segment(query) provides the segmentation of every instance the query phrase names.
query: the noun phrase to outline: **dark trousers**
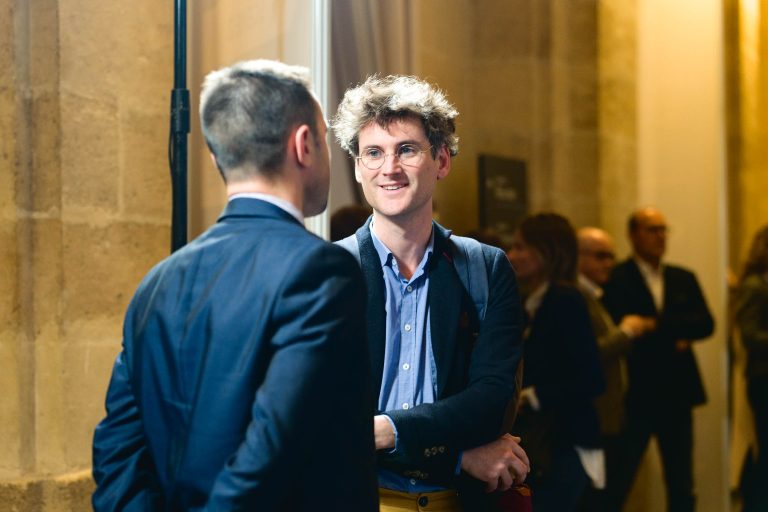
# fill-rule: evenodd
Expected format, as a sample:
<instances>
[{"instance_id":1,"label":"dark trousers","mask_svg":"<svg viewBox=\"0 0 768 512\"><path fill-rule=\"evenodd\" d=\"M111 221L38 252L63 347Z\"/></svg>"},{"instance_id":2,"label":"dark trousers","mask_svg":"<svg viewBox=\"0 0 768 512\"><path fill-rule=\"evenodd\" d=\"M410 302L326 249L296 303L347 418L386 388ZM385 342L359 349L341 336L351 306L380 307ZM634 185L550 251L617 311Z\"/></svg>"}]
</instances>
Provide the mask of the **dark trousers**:
<instances>
[{"instance_id":1,"label":"dark trousers","mask_svg":"<svg viewBox=\"0 0 768 512\"><path fill-rule=\"evenodd\" d=\"M658 443L664 474L669 512L693 512L695 504L693 489L692 464L693 441L691 408L675 406L655 406L640 407L627 404L626 431L621 435L617 451L618 464L609 464L608 481L607 511L620 511L632 486L638 468L651 437L655 436Z\"/></svg>"},{"instance_id":2,"label":"dark trousers","mask_svg":"<svg viewBox=\"0 0 768 512\"><path fill-rule=\"evenodd\" d=\"M754 416L758 450L757 458L745 468L743 484L743 512L763 512L768 510L768 378L752 378L748 380L748 397Z\"/></svg>"},{"instance_id":3,"label":"dark trousers","mask_svg":"<svg viewBox=\"0 0 768 512\"><path fill-rule=\"evenodd\" d=\"M587 487L589 479L574 448L569 446L555 449L553 453L550 469L541 478L532 480L528 483L532 489L532 503L534 512L568 512L577 510L583 493Z\"/></svg>"}]
</instances>

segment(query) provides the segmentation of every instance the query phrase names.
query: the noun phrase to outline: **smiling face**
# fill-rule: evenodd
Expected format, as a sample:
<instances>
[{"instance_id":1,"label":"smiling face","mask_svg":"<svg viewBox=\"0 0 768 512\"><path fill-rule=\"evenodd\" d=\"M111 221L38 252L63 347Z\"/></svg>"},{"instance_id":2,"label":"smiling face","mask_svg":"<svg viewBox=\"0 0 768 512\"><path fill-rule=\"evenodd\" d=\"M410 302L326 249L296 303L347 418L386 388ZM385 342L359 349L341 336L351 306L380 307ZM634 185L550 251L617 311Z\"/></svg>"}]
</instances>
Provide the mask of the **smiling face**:
<instances>
[{"instance_id":1,"label":"smiling face","mask_svg":"<svg viewBox=\"0 0 768 512\"><path fill-rule=\"evenodd\" d=\"M359 158L356 160L355 173L357 181L361 183L366 200L373 208L375 216L382 216L395 221L416 218L432 218L432 199L437 180L445 177L450 171L451 160L447 148L443 147L437 149L435 158L429 149L430 145L420 121L417 117L408 117L394 121L385 127L371 122L359 132L359 151L360 155L380 152L387 155L382 166L375 170L368 169ZM423 151L415 163L404 164L393 155L402 154L404 145L408 145Z\"/></svg>"}]
</instances>

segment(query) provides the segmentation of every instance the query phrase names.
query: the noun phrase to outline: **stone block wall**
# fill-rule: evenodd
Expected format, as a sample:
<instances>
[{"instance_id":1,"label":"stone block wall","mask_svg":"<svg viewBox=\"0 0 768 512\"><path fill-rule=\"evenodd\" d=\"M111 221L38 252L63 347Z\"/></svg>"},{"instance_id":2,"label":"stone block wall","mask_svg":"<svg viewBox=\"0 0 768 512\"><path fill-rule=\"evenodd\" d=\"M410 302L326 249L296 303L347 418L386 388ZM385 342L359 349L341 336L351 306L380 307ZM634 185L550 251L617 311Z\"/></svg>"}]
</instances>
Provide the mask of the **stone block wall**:
<instances>
[{"instance_id":1,"label":"stone block wall","mask_svg":"<svg viewBox=\"0 0 768 512\"><path fill-rule=\"evenodd\" d=\"M436 196L440 219L459 233L475 228L478 222L478 155L486 154L523 160L527 163L529 204L532 213L544 210L556 211L568 216L576 226L599 223L600 217L600 194L598 63L598 2L594 0L567 2L532 0L486 0L478 10L476 2L455 0L446 4L438 1L419 2L416 8L419 25L413 32L418 46L416 73L429 78L445 89L460 111L458 131L461 140L459 157L455 159L452 175L438 187Z\"/></svg>"},{"instance_id":2,"label":"stone block wall","mask_svg":"<svg viewBox=\"0 0 768 512\"><path fill-rule=\"evenodd\" d=\"M4 391L0 397L0 445L0 502L5 510L87 510L93 483L90 476L92 430L104 413L103 403L112 363L120 347L122 315L142 275L169 252L170 186L167 152L169 94L173 84L173 4L146 0L132 2L0 0L0 259L0 386Z\"/></svg>"}]
</instances>

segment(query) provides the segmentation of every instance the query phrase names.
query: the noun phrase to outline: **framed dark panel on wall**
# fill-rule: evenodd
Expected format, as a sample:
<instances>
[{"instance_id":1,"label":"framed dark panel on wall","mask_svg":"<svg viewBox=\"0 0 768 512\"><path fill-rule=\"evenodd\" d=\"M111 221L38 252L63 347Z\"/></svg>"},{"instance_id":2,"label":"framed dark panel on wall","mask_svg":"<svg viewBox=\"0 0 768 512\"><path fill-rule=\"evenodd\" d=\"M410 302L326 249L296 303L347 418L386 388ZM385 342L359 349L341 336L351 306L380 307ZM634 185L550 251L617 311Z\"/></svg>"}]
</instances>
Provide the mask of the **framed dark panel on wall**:
<instances>
[{"instance_id":1,"label":"framed dark panel on wall","mask_svg":"<svg viewBox=\"0 0 768 512\"><path fill-rule=\"evenodd\" d=\"M481 154L478 161L479 177L479 223L481 228L494 230L502 239L506 245L511 243L511 238L516 227L528 211L527 168L525 161L517 159Z\"/></svg>"}]
</instances>

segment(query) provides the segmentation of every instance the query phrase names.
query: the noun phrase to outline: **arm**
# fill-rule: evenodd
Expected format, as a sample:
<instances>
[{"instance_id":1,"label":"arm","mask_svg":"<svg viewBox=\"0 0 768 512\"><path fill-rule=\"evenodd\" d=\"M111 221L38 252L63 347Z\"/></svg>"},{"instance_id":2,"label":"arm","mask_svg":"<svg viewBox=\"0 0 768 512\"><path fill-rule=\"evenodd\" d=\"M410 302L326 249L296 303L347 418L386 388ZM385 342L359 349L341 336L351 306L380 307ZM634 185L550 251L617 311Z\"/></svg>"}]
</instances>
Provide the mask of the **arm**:
<instances>
[{"instance_id":1,"label":"arm","mask_svg":"<svg viewBox=\"0 0 768 512\"><path fill-rule=\"evenodd\" d=\"M701 289L695 276L687 271L683 271L675 282L667 282L664 286L674 286L679 289L672 290L672 303L664 306L664 310L658 322L658 328L668 339L693 341L709 337L714 330L714 320L708 308ZM671 294L665 294L668 298Z\"/></svg>"},{"instance_id":2,"label":"arm","mask_svg":"<svg viewBox=\"0 0 768 512\"><path fill-rule=\"evenodd\" d=\"M551 339L546 340L546 346L551 347L551 358L546 366L551 369L547 374L558 378L551 378L535 383L536 395L540 401L542 409L565 406L593 399L602 393L605 385L595 339L586 304L582 296L574 290L564 291L558 293L557 301L552 303L552 310L555 314L556 322L553 326L555 330L550 332Z\"/></svg>"},{"instance_id":3,"label":"arm","mask_svg":"<svg viewBox=\"0 0 768 512\"><path fill-rule=\"evenodd\" d=\"M147 447L141 418L131 386L125 352L121 352L115 362L106 400L107 415L95 429L93 447L93 476L97 486L92 498L94 511L145 511L162 510L162 498L154 464Z\"/></svg>"},{"instance_id":4,"label":"arm","mask_svg":"<svg viewBox=\"0 0 768 512\"><path fill-rule=\"evenodd\" d=\"M427 472L437 479L454 477L460 451L491 442L504 432L506 414L514 410L515 374L521 355L521 310L517 287L511 267L501 251L497 251L490 258L489 292L486 314L469 360L467 382L463 390L431 404L423 404L406 411L388 411L398 430L398 446L396 452L386 455L387 460L404 465L428 468Z\"/></svg>"},{"instance_id":5,"label":"arm","mask_svg":"<svg viewBox=\"0 0 768 512\"><path fill-rule=\"evenodd\" d=\"M760 284L754 281L746 280L742 285L738 295L735 319L741 334L742 343L750 353L755 354L768 355L768 286Z\"/></svg>"},{"instance_id":6,"label":"arm","mask_svg":"<svg viewBox=\"0 0 768 512\"><path fill-rule=\"evenodd\" d=\"M215 480L207 506L211 510L222 510L277 507L291 491L291 482L302 482L304 466L301 461L316 460L320 450L332 449L339 438L338 432L345 432L351 443L364 439L370 440L370 466L359 469L373 473L373 450L367 345L365 341L365 290L359 269L351 256L338 247L324 245L306 253L287 267L295 270L287 274L273 302L270 318L273 334L269 341L273 353L266 376L254 397L251 420L242 443ZM335 402L343 408L331 414L327 406Z\"/></svg>"}]
</instances>

